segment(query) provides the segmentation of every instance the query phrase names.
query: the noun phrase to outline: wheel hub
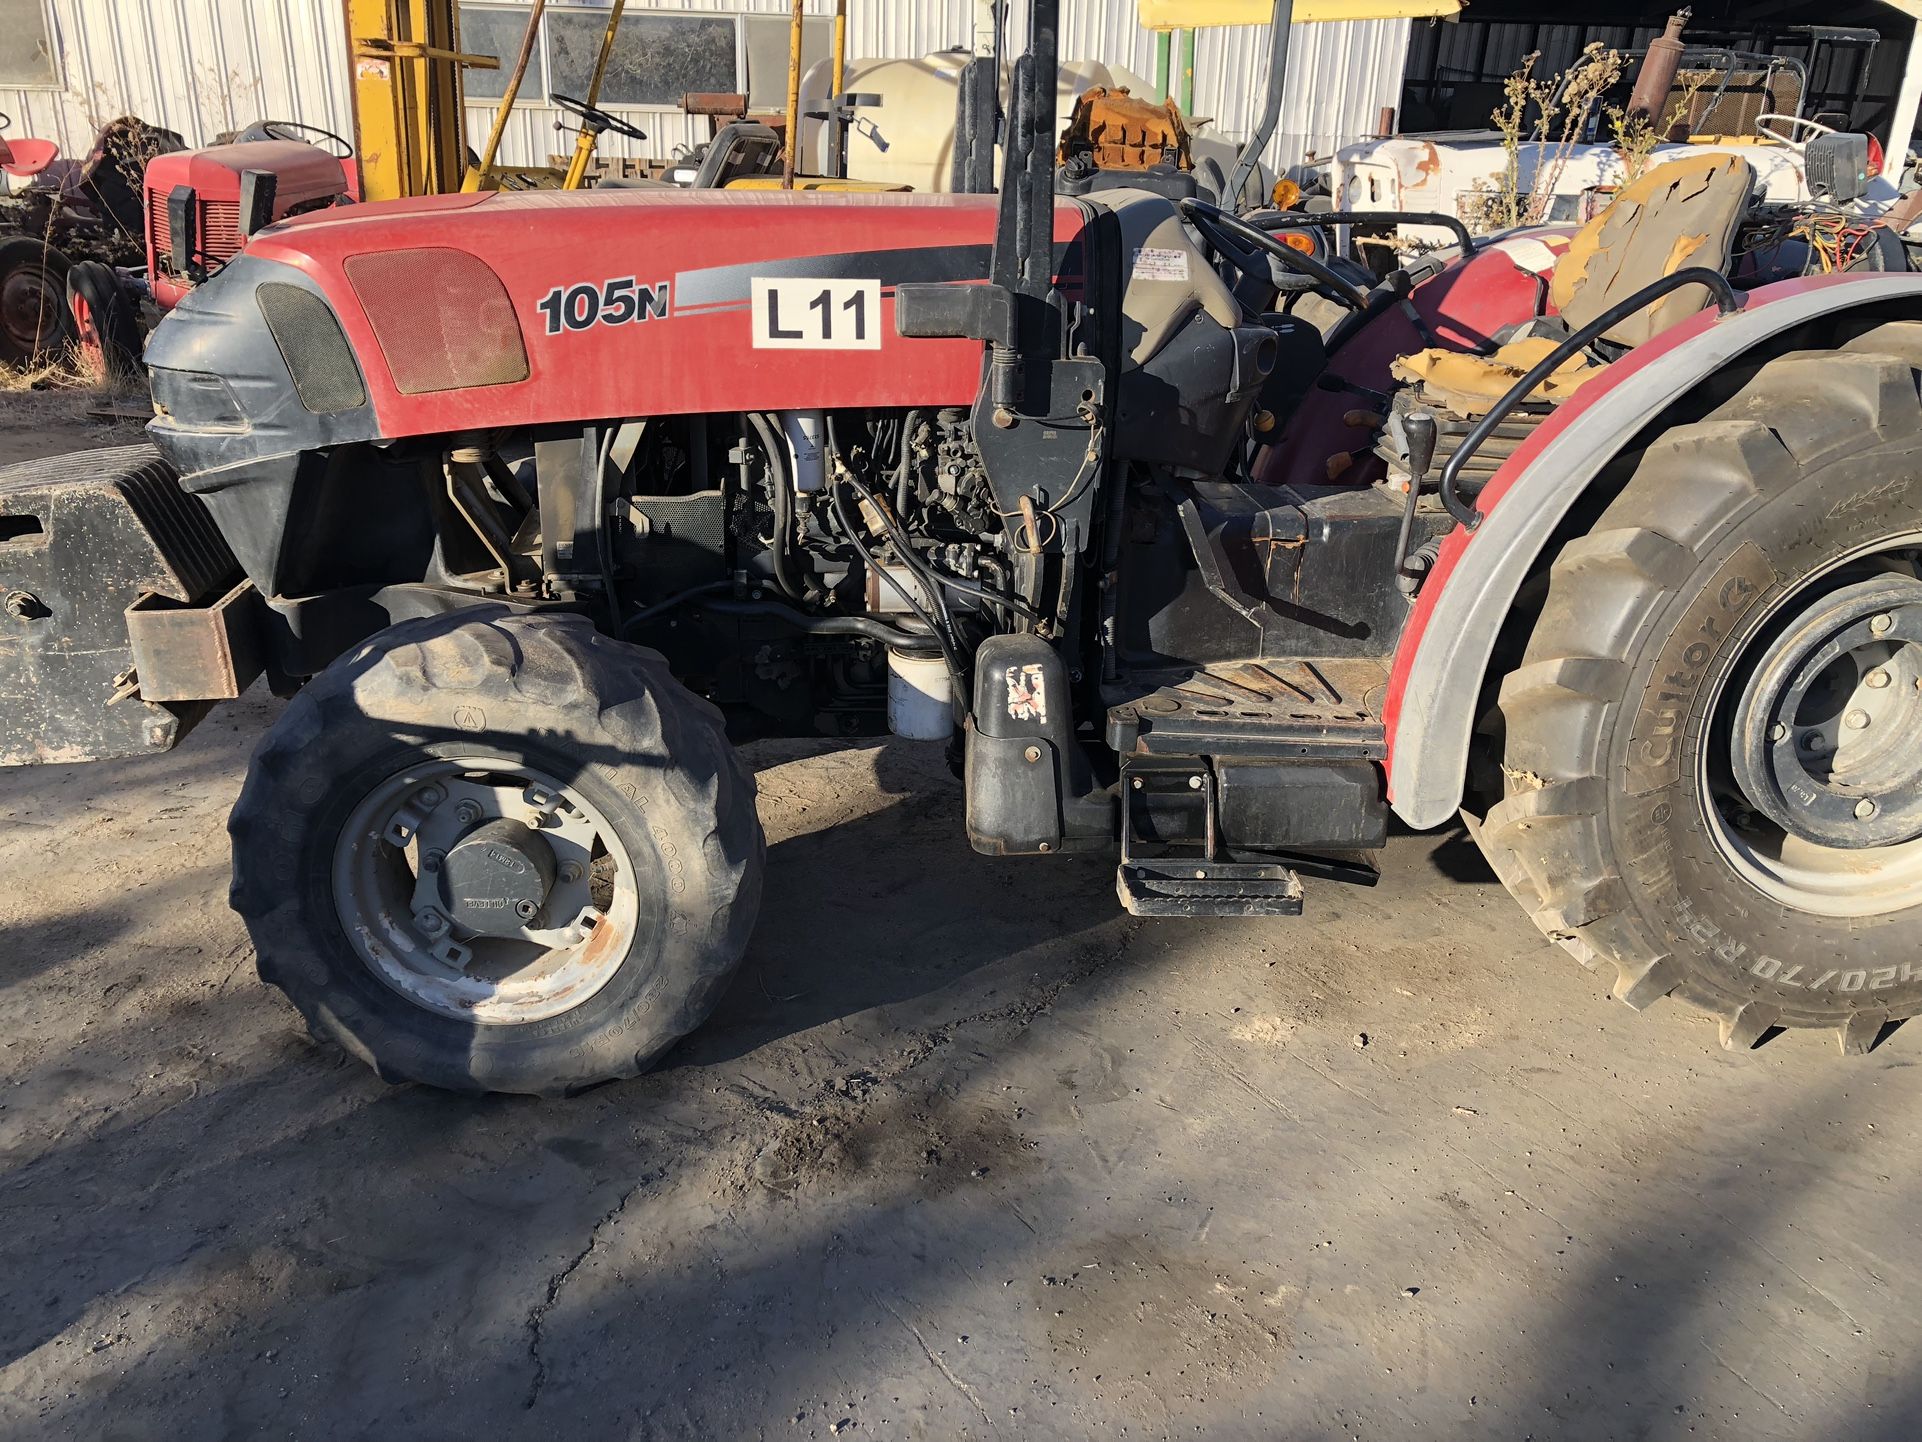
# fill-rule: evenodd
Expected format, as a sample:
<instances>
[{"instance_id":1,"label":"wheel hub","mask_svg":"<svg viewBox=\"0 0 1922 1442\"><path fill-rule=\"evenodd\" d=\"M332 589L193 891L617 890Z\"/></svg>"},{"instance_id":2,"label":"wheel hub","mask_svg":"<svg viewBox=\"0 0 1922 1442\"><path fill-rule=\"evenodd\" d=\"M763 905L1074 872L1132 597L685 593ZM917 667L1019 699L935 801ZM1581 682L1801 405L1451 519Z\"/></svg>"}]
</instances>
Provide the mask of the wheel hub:
<instances>
[{"instance_id":1,"label":"wheel hub","mask_svg":"<svg viewBox=\"0 0 1922 1442\"><path fill-rule=\"evenodd\" d=\"M1854 850L1893 845L1922 835L1922 580L1885 573L1839 587L1822 596L1780 633L1759 659L1735 712L1730 741L1733 778L1751 804L1791 836L1823 846Z\"/></svg>"},{"instance_id":2,"label":"wheel hub","mask_svg":"<svg viewBox=\"0 0 1922 1442\"><path fill-rule=\"evenodd\" d=\"M557 877L558 865L552 846L520 820L500 818L482 824L462 838L448 853L439 869L439 890L449 919L479 935L515 936L536 925Z\"/></svg>"}]
</instances>

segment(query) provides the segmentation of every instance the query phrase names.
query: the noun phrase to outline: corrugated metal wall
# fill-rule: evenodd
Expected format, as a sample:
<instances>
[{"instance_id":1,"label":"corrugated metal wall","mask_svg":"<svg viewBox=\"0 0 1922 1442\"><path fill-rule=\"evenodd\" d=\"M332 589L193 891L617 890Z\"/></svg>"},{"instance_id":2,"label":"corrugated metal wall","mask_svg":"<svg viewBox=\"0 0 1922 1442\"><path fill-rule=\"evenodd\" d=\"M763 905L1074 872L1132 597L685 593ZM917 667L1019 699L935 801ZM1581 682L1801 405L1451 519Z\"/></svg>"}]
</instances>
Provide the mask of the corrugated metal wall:
<instances>
[{"instance_id":1,"label":"corrugated metal wall","mask_svg":"<svg viewBox=\"0 0 1922 1442\"><path fill-rule=\"evenodd\" d=\"M57 138L66 153L83 154L101 122L128 111L181 132L192 145L261 116L299 120L350 135L352 122L342 0L48 0L63 61L62 90L0 90L0 108L13 118L12 134ZM1288 102L1270 160L1290 164L1373 130L1379 108L1397 104L1409 38L1409 21L1296 26L1289 69ZM972 29L972 0L851 0L850 50L856 57L917 56L967 41ZM1240 134L1258 111L1266 68L1267 30L1245 27L1200 34L1195 109L1230 134ZM1154 42L1137 24L1132 0L1068 0L1061 53L1152 74ZM524 106L513 116L502 153L507 163L534 163L569 146L553 127L560 113L544 106ZM655 111L642 121L653 137L646 146L607 136L602 144L612 153L665 153L705 135L705 123ZM654 0L646 10L787 14L787 0ZM492 106L471 105L469 129L477 145L492 121ZM810 12L830 13L827 0L809 0ZM1017 0L1014 49L1022 43Z\"/></svg>"},{"instance_id":2,"label":"corrugated metal wall","mask_svg":"<svg viewBox=\"0 0 1922 1442\"><path fill-rule=\"evenodd\" d=\"M217 134L263 116L297 119L351 136L352 120L343 5L337 0L49 0L56 45L62 57L60 90L0 90L0 110L13 118L10 133L58 139L65 154L84 154L102 123L129 112L182 133L190 145L206 144Z\"/></svg>"}]
</instances>

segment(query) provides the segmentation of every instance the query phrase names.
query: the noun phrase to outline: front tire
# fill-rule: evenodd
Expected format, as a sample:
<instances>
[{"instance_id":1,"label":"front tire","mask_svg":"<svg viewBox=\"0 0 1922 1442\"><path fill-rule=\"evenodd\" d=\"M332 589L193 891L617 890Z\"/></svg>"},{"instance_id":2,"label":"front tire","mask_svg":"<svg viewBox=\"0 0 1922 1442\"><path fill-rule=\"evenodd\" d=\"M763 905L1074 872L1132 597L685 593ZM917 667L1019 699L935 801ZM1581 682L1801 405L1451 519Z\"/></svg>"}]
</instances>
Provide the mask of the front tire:
<instances>
[{"instance_id":1,"label":"front tire","mask_svg":"<svg viewBox=\"0 0 1922 1442\"><path fill-rule=\"evenodd\" d=\"M94 260L73 264L66 277L67 322L83 362L95 380L113 383L135 379L142 373L141 342L135 304L117 273L110 267Z\"/></svg>"},{"instance_id":2,"label":"front tire","mask_svg":"<svg viewBox=\"0 0 1922 1442\"><path fill-rule=\"evenodd\" d=\"M1761 366L1735 396L1704 420L1658 437L1592 530L1562 549L1520 666L1502 681L1497 715L1505 794L1472 829L1495 870L1543 931L1589 966L1611 965L1616 997L1639 1009L1671 994L1719 1016L1724 1046L1745 1050L1775 1027L1833 1027L1846 1053L1867 1049L1885 1025L1922 1010L1922 688L1922 323L1875 326L1839 351L1794 353Z\"/></svg>"},{"instance_id":3,"label":"front tire","mask_svg":"<svg viewBox=\"0 0 1922 1442\"><path fill-rule=\"evenodd\" d=\"M234 846L233 903L253 938L263 979L283 990L318 1035L335 1041L391 1081L415 1081L459 1091L561 1094L640 1072L706 1017L743 955L758 906L765 851L751 778L726 739L718 713L678 684L659 655L600 636L584 618L486 609L397 625L341 659L298 694L258 748L230 823Z\"/></svg>"}]
</instances>

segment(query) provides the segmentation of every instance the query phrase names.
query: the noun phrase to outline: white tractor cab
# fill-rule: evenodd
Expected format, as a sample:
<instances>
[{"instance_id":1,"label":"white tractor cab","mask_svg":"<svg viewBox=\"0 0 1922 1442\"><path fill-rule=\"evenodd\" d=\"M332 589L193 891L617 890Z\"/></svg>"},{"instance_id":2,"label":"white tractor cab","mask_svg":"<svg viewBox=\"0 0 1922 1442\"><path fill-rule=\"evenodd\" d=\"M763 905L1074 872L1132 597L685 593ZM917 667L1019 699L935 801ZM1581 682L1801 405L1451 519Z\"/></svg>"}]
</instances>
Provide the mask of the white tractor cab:
<instances>
[{"instance_id":1,"label":"white tractor cab","mask_svg":"<svg viewBox=\"0 0 1922 1442\"><path fill-rule=\"evenodd\" d=\"M1812 269L1906 269L1900 233L1915 220L1913 213L1891 215L1900 200L1912 107L1887 140L1841 129L1842 117L1808 114L1809 74L1824 51L1845 47L1859 53L1861 70L1881 37L1873 30L1808 26L1810 60L1688 46L1682 34L1691 13L1685 9L1670 18L1668 31L1645 52L1628 110L1638 107L1671 137L1655 145L1640 169L1693 155L1730 154L1745 159L1756 175L1756 198L1789 211L1820 211L1866 225L1888 214L1892 222L1812 260ZM1325 187L1335 207L1346 212L1437 212L1461 220L1476 234L1501 229L1504 187L1541 199L1524 223L1582 224L1600 212L1632 178L1630 163L1609 135L1606 96L1592 102L1576 142L1523 140L1511 182L1504 138L1497 129L1402 134L1343 147L1327 167ZM1396 230L1401 241L1418 245L1448 245L1454 233L1439 226L1403 223ZM1922 54L1911 57L1907 94L1922 73ZM1922 9L1910 0L1895 6L1908 14Z\"/></svg>"}]
</instances>

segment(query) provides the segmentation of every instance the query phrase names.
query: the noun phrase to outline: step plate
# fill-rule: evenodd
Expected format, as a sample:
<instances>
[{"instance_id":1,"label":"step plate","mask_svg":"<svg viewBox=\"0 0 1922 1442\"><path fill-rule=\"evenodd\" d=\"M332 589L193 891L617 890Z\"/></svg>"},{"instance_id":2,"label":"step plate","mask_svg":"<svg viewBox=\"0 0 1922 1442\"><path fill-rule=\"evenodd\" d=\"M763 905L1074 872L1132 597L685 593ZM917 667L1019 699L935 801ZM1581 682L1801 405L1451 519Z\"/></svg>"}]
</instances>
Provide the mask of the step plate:
<instances>
[{"instance_id":1,"label":"step plate","mask_svg":"<svg viewBox=\"0 0 1922 1442\"><path fill-rule=\"evenodd\" d=\"M1117 892L1128 913L1139 916L1296 916L1303 911L1303 890L1299 875L1285 866L1193 860L1144 861L1137 859L1124 862L1117 872Z\"/></svg>"},{"instance_id":2,"label":"step plate","mask_svg":"<svg viewBox=\"0 0 1922 1442\"><path fill-rule=\"evenodd\" d=\"M1386 666L1368 658L1319 657L1218 662L1203 669L1134 673L1104 687L1110 744L1120 753L1248 755L1380 760L1386 755L1385 726L1380 714L1389 681Z\"/></svg>"}]
</instances>

